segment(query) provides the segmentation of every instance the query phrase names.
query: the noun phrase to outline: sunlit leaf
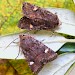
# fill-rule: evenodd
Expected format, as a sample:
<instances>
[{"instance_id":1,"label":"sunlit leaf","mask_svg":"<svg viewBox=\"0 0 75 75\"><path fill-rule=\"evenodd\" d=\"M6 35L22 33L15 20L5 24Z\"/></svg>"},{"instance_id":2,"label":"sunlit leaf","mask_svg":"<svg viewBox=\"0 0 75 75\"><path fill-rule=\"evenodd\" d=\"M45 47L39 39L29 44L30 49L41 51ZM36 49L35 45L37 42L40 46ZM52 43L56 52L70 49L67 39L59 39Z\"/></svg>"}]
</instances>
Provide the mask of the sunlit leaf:
<instances>
[{"instance_id":1,"label":"sunlit leaf","mask_svg":"<svg viewBox=\"0 0 75 75\"><path fill-rule=\"evenodd\" d=\"M15 69L18 73L18 74L25 75L33 75L33 74L29 67L27 62L26 61L21 59L22 60L9 60L9 61L11 64Z\"/></svg>"},{"instance_id":2,"label":"sunlit leaf","mask_svg":"<svg viewBox=\"0 0 75 75\"><path fill-rule=\"evenodd\" d=\"M15 75L16 74L15 71L12 66L10 66L5 75Z\"/></svg>"},{"instance_id":3,"label":"sunlit leaf","mask_svg":"<svg viewBox=\"0 0 75 75\"><path fill-rule=\"evenodd\" d=\"M6 73L10 65L8 64L7 60L0 59L0 75L6 75Z\"/></svg>"}]
</instances>

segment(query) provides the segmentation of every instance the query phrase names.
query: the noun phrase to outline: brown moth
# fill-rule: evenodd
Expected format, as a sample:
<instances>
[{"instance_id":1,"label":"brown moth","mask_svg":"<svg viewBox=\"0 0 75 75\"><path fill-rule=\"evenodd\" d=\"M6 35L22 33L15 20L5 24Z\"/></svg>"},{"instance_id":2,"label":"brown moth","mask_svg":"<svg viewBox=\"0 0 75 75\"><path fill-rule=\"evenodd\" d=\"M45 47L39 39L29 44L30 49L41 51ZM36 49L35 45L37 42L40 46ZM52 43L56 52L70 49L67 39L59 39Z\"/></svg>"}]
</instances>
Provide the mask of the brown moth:
<instances>
[{"instance_id":1,"label":"brown moth","mask_svg":"<svg viewBox=\"0 0 75 75\"><path fill-rule=\"evenodd\" d=\"M49 11L45 10L45 9L31 4L26 2L24 2L22 8L23 13L23 17L19 20L18 27L22 29L27 29L32 30L30 29L37 30L46 30L51 29L49 30L56 28L58 25L59 27L59 19L57 15L52 13Z\"/></svg>"},{"instance_id":2,"label":"brown moth","mask_svg":"<svg viewBox=\"0 0 75 75\"><path fill-rule=\"evenodd\" d=\"M28 35L21 35L19 36L20 38L20 46L25 57L28 63L30 68L34 74L36 74L41 70L44 65L53 60L57 57L57 53L56 53L45 45L41 42Z\"/></svg>"}]
</instances>

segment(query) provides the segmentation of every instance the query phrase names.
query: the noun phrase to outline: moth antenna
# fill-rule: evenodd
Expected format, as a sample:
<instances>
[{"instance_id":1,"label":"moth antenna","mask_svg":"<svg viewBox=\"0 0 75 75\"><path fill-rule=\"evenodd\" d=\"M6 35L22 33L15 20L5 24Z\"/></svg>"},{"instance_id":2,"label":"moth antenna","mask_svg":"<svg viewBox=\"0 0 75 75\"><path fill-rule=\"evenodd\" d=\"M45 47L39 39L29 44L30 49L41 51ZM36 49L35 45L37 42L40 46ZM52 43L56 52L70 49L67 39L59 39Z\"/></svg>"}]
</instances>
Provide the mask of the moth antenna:
<instances>
[{"instance_id":1,"label":"moth antenna","mask_svg":"<svg viewBox=\"0 0 75 75\"><path fill-rule=\"evenodd\" d=\"M16 56L15 61L18 57L20 53L20 45L19 47L19 51L17 57Z\"/></svg>"},{"instance_id":2,"label":"moth antenna","mask_svg":"<svg viewBox=\"0 0 75 75\"><path fill-rule=\"evenodd\" d=\"M4 50L8 48L14 41L18 39L17 37L16 39L15 39L7 45L5 49Z\"/></svg>"},{"instance_id":3,"label":"moth antenna","mask_svg":"<svg viewBox=\"0 0 75 75\"><path fill-rule=\"evenodd\" d=\"M44 39L42 40L40 41L43 42L46 40Z\"/></svg>"},{"instance_id":4,"label":"moth antenna","mask_svg":"<svg viewBox=\"0 0 75 75\"><path fill-rule=\"evenodd\" d=\"M12 42L14 43L18 45L19 45L19 42Z\"/></svg>"}]
</instances>

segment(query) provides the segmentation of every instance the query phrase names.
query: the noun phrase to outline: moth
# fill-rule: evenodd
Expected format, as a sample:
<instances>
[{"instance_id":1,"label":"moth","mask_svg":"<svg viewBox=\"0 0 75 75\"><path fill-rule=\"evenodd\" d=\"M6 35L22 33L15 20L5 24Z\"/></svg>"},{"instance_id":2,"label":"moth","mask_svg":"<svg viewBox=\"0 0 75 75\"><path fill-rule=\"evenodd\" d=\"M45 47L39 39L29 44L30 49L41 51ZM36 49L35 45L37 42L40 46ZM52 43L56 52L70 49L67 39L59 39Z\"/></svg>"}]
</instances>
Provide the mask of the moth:
<instances>
[{"instance_id":1,"label":"moth","mask_svg":"<svg viewBox=\"0 0 75 75\"><path fill-rule=\"evenodd\" d=\"M50 29L51 30L59 26L60 25L58 16L57 15L52 13L53 12L48 11L45 9L35 5L25 2L24 2L22 7L23 17L19 20L18 27L22 29L35 30L49 30Z\"/></svg>"},{"instance_id":2,"label":"moth","mask_svg":"<svg viewBox=\"0 0 75 75\"><path fill-rule=\"evenodd\" d=\"M20 39L20 47L28 63L30 68L34 74L38 74L41 69L42 69L44 65L53 60L57 57L57 53L56 53L45 45L41 42L32 37L33 36L27 35L19 35Z\"/></svg>"}]
</instances>

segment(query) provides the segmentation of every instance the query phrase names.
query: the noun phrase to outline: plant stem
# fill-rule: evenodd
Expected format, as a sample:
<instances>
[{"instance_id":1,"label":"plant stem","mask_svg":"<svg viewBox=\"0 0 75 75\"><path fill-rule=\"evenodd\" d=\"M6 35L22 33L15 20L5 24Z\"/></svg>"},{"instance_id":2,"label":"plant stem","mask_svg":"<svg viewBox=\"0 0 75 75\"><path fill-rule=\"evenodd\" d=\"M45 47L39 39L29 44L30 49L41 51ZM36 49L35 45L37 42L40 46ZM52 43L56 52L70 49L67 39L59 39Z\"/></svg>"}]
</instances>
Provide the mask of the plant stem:
<instances>
[{"instance_id":1,"label":"plant stem","mask_svg":"<svg viewBox=\"0 0 75 75\"><path fill-rule=\"evenodd\" d=\"M64 43L68 42L75 43L75 39L65 39L63 40L54 40L47 42L43 42L46 43Z\"/></svg>"}]
</instances>

